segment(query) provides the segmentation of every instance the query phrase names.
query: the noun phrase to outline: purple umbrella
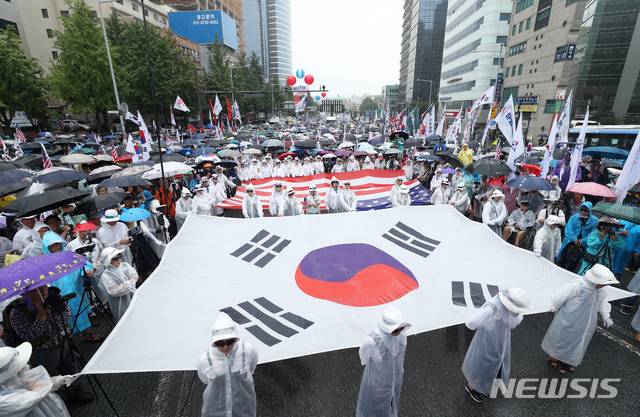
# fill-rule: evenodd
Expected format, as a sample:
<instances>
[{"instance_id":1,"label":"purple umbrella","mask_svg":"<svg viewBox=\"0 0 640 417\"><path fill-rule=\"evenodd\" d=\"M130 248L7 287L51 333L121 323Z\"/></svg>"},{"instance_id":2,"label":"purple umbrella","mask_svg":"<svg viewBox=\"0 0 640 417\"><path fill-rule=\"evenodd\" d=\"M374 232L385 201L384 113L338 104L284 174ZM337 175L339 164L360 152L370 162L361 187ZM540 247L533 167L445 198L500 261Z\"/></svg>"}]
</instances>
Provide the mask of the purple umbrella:
<instances>
[{"instance_id":1,"label":"purple umbrella","mask_svg":"<svg viewBox=\"0 0 640 417\"><path fill-rule=\"evenodd\" d=\"M456 171L452 168L448 167L443 170L443 174L451 174L449 173L454 174L455 172Z\"/></svg>"},{"instance_id":2,"label":"purple umbrella","mask_svg":"<svg viewBox=\"0 0 640 417\"><path fill-rule=\"evenodd\" d=\"M350 152L342 149L339 149L333 152L336 156L346 156L350 155Z\"/></svg>"},{"instance_id":3,"label":"purple umbrella","mask_svg":"<svg viewBox=\"0 0 640 417\"><path fill-rule=\"evenodd\" d=\"M86 258L83 256L71 251L63 251L58 253L45 254L34 257L26 258L0 269L0 302L8 299L28 290L36 288L53 282L83 267L87 264Z\"/></svg>"}]
</instances>

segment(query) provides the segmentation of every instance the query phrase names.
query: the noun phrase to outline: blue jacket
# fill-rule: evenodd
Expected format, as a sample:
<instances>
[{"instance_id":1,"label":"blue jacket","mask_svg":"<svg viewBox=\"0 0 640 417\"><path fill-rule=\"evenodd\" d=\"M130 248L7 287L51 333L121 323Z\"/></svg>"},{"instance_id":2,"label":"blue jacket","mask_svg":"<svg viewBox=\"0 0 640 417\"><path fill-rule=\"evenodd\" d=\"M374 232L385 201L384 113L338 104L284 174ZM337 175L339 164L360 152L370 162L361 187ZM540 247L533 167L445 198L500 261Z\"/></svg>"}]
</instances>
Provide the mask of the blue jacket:
<instances>
[{"instance_id":1,"label":"blue jacket","mask_svg":"<svg viewBox=\"0 0 640 417\"><path fill-rule=\"evenodd\" d=\"M570 217L565 228L565 236L563 240L562 246L558 255L558 260L560 260L564 248L571 242L575 242L580 234L581 232L581 242L584 249L587 250L588 245L587 240L590 233L596 226L598 222L598 218L591 214L590 213L585 225L583 226L580 220L580 213L577 213ZM593 204L590 202L585 202L581 204L580 208L585 207L591 211Z\"/></svg>"}]
</instances>

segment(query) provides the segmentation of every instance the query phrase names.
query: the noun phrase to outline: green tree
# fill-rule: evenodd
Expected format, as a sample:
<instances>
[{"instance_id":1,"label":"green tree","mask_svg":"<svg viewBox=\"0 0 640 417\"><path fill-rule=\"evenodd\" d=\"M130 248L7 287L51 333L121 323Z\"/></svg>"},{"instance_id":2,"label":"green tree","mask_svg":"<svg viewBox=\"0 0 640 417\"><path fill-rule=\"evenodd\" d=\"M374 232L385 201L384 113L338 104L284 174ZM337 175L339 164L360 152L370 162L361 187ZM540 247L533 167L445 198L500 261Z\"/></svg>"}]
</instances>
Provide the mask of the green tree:
<instances>
[{"instance_id":1,"label":"green tree","mask_svg":"<svg viewBox=\"0 0 640 417\"><path fill-rule=\"evenodd\" d=\"M54 31L55 41L53 46L61 51L57 60L52 61L50 81L52 94L66 101L77 112L92 113L99 121L99 114L104 115L106 121L106 111L110 108L115 108L116 104L104 40L103 36L92 11L83 0L65 0L70 10L69 15L62 17L64 32Z\"/></svg>"},{"instance_id":2,"label":"green tree","mask_svg":"<svg viewBox=\"0 0 640 417\"><path fill-rule=\"evenodd\" d=\"M0 120L8 129L16 111L23 111L32 118L46 110L44 100L46 84L42 69L35 58L26 59L21 48L20 39L13 26L9 26L6 30L0 29L0 74L4 74L0 78Z\"/></svg>"},{"instance_id":3,"label":"green tree","mask_svg":"<svg viewBox=\"0 0 640 417\"><path fill-rule=\"evenodd\" d=\"M375 111L378 107L378 103L371 98L369 97L365 97L367 98L364 98L359 108L359 110L361 114L365 114L367 110Z\"/></svg>"}]
</instances>

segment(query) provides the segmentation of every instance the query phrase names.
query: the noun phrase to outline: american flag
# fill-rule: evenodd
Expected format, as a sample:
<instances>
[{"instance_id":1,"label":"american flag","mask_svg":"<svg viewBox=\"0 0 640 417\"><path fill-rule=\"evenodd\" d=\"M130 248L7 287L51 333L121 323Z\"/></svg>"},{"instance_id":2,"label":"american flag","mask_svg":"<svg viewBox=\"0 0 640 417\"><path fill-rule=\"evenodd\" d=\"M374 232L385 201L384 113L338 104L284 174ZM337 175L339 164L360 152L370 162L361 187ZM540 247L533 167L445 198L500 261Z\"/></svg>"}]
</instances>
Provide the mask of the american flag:
<instances>
[{"instance_id":1,"label":"american flag","mask_svg":"<svg viewBox=\"0 0 640 417\"><path fill-rule=\"evenodd\" d=\"M19 126L16 125L16 128L17 142L26 142L26 138L24 134L21 130Z\"/></svg>"},{"instance_id":2,"label":"american flag","mask_svg":"<svg viewBox=\"0 0 640 417\"><path fill-rule=\"evenodd\" d=\"M115 162L117 160L118 154L113 142L113 138L111 138L111 150L112 156Z\"/></svg>"},{"instance_id":3,"label":"american flag","mask_svg":"<svg viewBox=\"0 0 640 417\"><path fill-rule=\"evenodd\" d=\"M41 144L42 153L43 169L52 168L52 163L49 157L43 144Z\"/></svg>"},{"instance_id":4,"label":"american flag","mask_svg":"<svg viewBox=\"0 0 640 417\"><path fill-rule=\"evenodd\" d=\"M502 141L498 140L498 146L496 150L496 154L495 157L496 159L500 159L501 155L501 142Z\"/></svg>"},{"instance_id":5,"label":"american flag","mask_svg":"<svg viewBox=\"0 0 640 417\"><path fill-rule=\"evenodd\" d=\"M324 200L330 186L331 178L335 176L341 184L348 179L351 183L351 188L358 198L357 211L375 210L392 207L389 195L397 177L405 175L403 170L380 170L373 169L352 172L333 174L321 174L292 178L271 178L249 181L254 185L255 191L265 210L269 208L269 199L275 187L276 182L281 182L284 187L291 187L295 192L295 196L302 202L308 195L310 185L315 185L322 201L320 208L325 210ZM429 203L431 195L429 190L425 189L418 180L414 179L405 183L409 188L409 193L413 205L423 205ZM241 186L237 187L236 195L216 205L218 207L239 209L242 205L242 201L245 195L245 187L250 182L246 182Z\"/></svg>"}]
</instances>

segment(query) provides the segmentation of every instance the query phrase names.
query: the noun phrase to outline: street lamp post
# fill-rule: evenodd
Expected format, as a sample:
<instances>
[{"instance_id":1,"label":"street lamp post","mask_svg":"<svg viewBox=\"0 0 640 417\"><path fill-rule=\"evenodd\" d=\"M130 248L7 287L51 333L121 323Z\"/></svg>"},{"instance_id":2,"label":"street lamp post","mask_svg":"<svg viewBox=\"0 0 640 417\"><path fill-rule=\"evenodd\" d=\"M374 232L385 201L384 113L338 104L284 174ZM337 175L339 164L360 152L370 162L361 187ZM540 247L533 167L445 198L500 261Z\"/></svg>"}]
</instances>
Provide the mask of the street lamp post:
<instances>
[{"instance_id":1,"label":"street lamp post","mask_svg":"<svg viewBox=\"0 0 640 417\"><path fill-rule=\"evenodd\" d=\"M116 101L118 108L119 115L120 119L123 136L123 142L126 135L124 120L122 113L120 109L120 102L118 90L113 67L108 40L106 32L106 29L102 11L101 6L102 3L111 2L114 0L98 0L98 4L102 26L107 52L114 89Z\"/></svg>"}]
</instances>

